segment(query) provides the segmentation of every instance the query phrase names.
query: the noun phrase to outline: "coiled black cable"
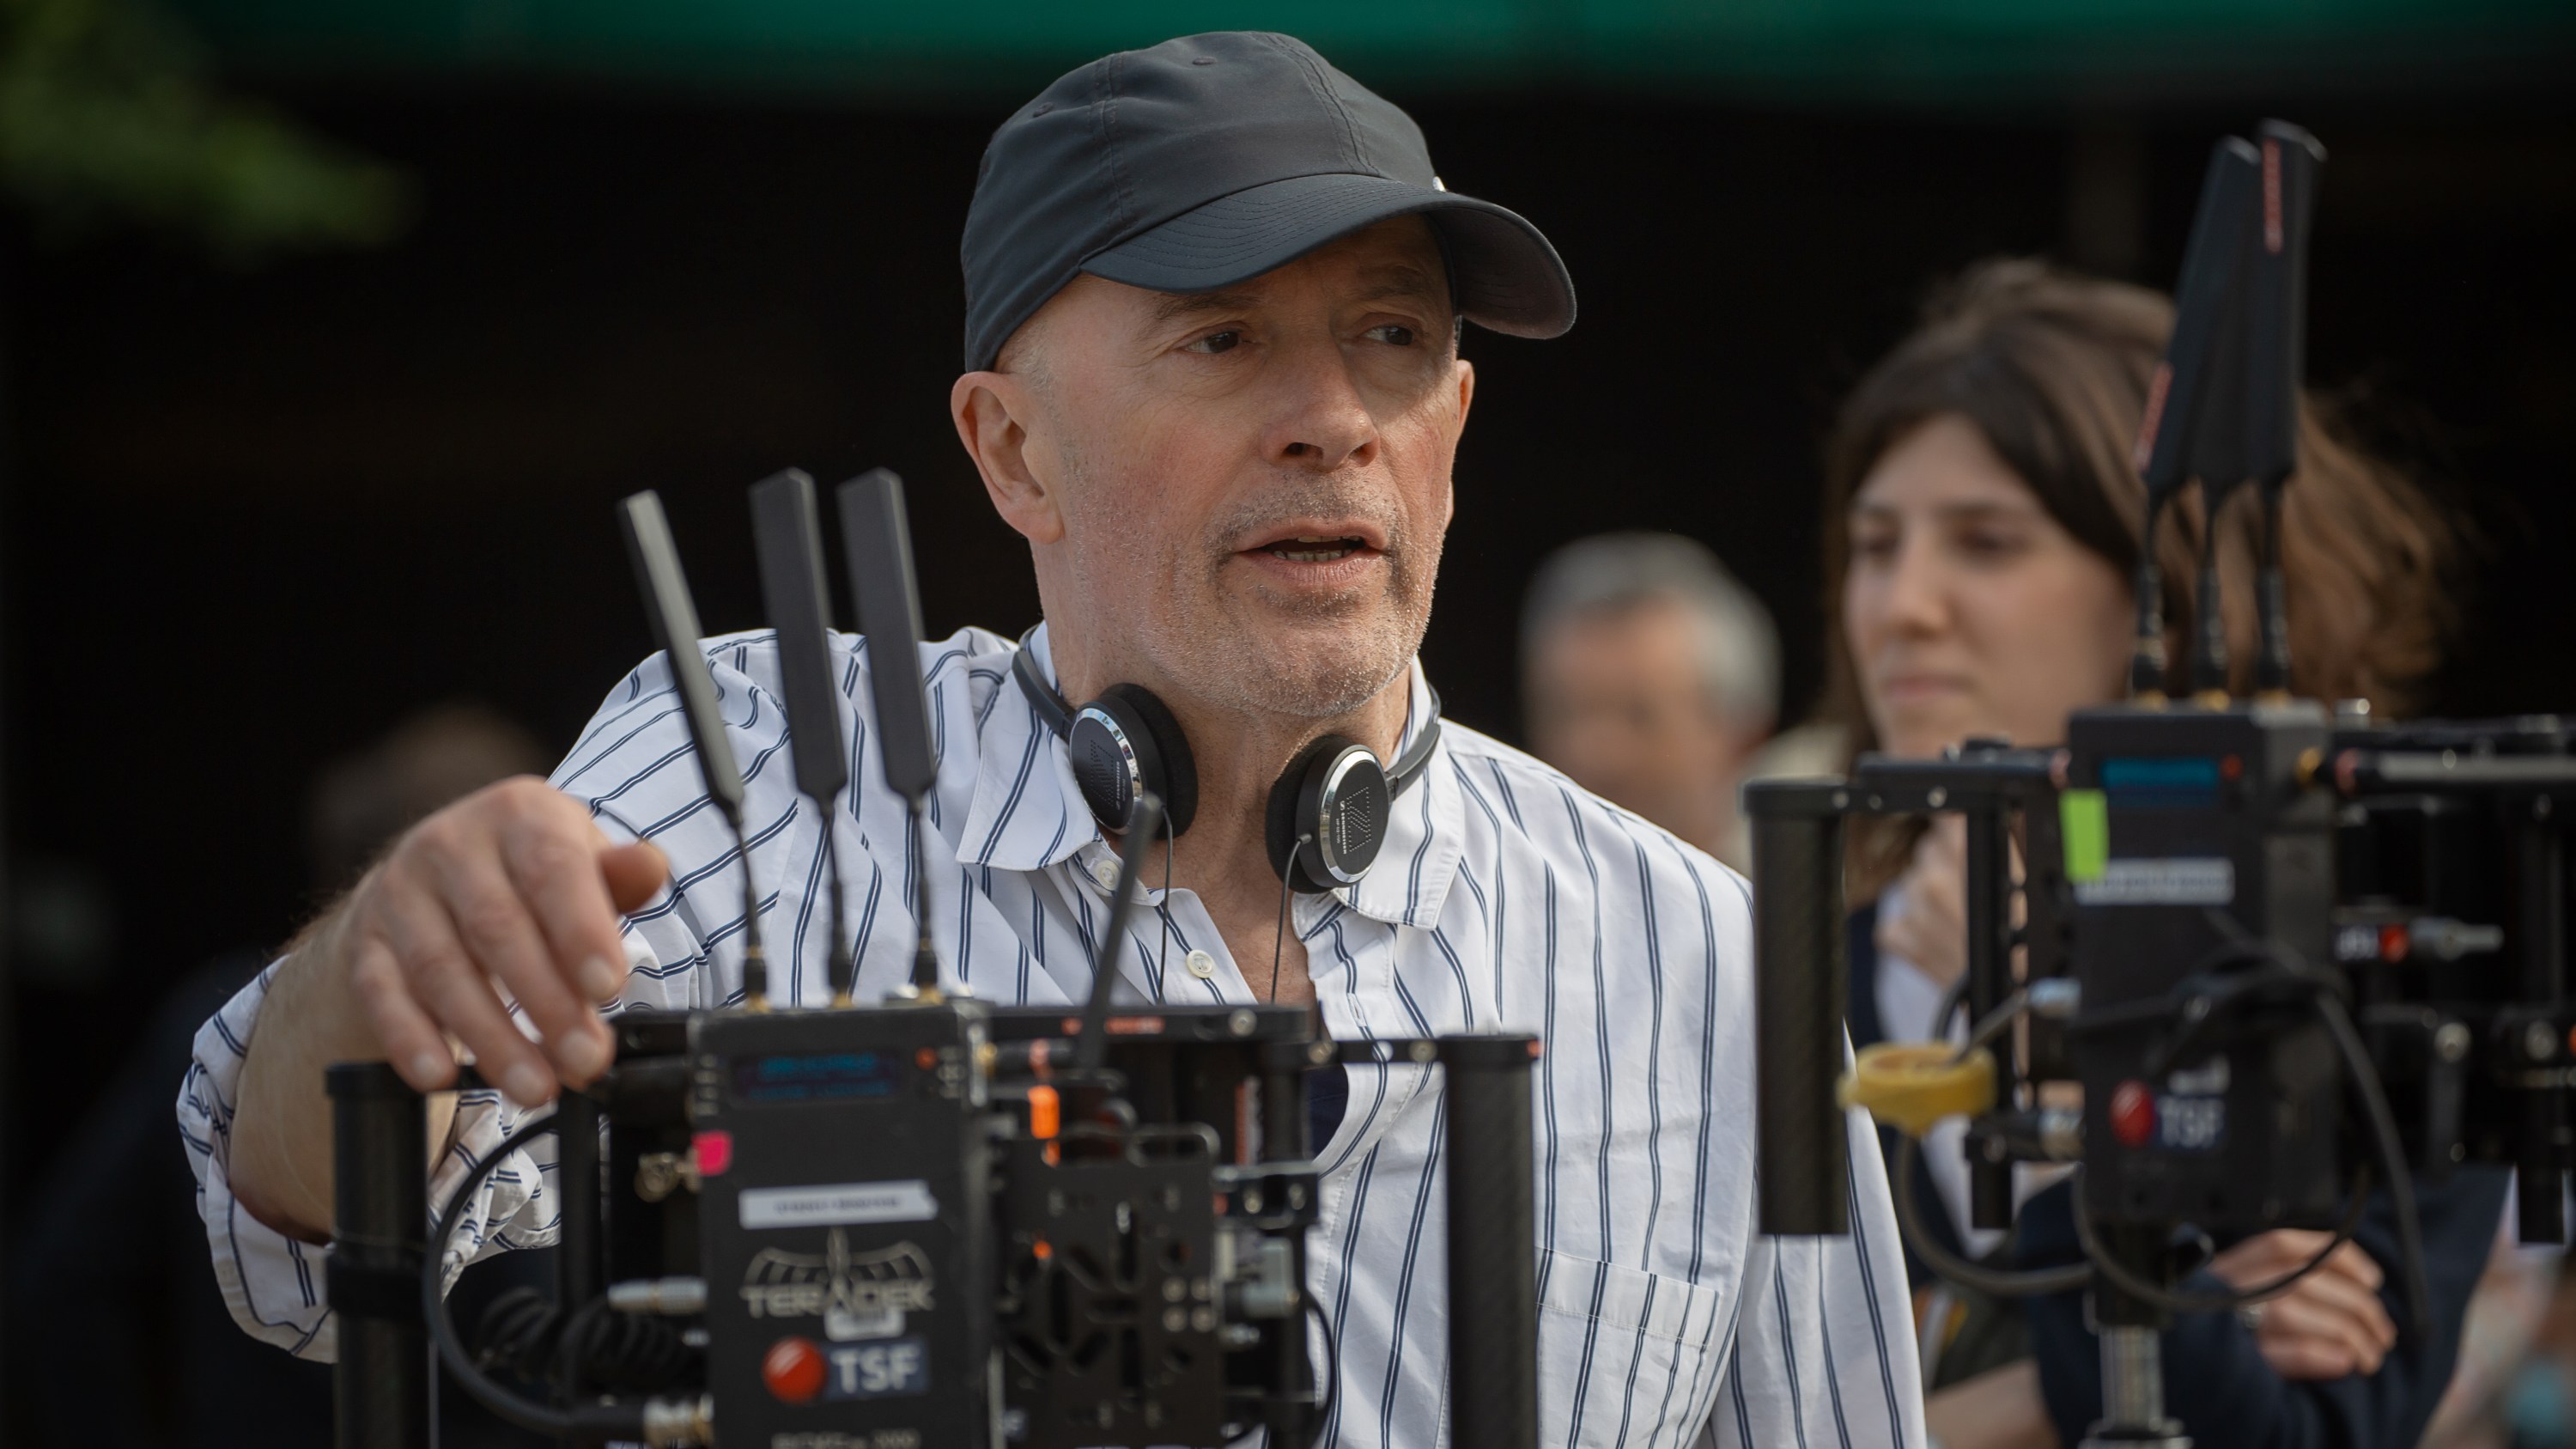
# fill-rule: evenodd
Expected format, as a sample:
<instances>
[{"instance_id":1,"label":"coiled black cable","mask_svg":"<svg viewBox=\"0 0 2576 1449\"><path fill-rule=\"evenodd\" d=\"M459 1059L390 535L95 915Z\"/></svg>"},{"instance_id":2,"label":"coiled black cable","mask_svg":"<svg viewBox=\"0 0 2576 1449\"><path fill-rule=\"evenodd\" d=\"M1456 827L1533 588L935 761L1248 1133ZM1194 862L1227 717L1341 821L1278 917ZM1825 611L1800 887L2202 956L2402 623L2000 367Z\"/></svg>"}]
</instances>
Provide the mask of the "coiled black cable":
<instances>
[{"instance_id":1,"label":"coiled black cable","mask_svg":"<svg viewBox=\"0 0 2576 1449\"><path fill-rule=\"evenodd\" d=\"M504 1421L540 1434L584 1445L644 1439L644 1410L638 1404L581 1404L561 1409L529 1400L493 1380L460 1341L444 1295L442 1262L466 1203L515 1146L556 1130L559 1121L555 1113L525 1124L512 1140L494 1147L466 1173L441 1208L424 1251L422 1269L422 1311L443 1369L470 1397Z\"/></svg>"},{"instance_id":2,"label":"coiled black cable","mask_svg":"<svg viewBox=\"0 0 2576 1449\"><path fill-rule=\"evenodd\" d=\"M577 1395L599 1392L649 1393L682 1389L703 1381L704 1353L686 1343L677 1329L662 1318L620 1311L601 1298L566 1312L537 1289L522 1286L501 1294L486 1310L479 1323L477 1361L483 1368L510 1371L525 1379L554 1383Z\"/></svg>"}]
</instances>

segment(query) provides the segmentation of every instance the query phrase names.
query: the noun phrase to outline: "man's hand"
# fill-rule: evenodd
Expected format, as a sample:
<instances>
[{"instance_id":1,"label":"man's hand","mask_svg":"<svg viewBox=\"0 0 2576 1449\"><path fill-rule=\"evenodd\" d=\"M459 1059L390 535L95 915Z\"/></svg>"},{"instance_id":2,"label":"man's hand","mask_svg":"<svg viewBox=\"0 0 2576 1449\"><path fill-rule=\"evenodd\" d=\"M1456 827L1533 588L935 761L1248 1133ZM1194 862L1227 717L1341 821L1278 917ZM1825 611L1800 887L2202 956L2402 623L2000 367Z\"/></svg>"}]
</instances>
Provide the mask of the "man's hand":
<instances>
[{"instance_id":1,"label":"man's hand","mask_svg":"<svg viewBox=\"0 0 2576 1449\"><path fill-rule=\"evenodd\" d=\"M427 1092L455 1079L451 1036L473 1054L484 1076L524 1106L550 1100L557 1080L579 1087L597 1077L611 1061L611 1038L595 1006L616 996L626 978L619 917L643 904L667 877L667 863L651 843L611 846L582 807L541 781L525 777L489 787L434 815L409 832L353 892L332 932L332 953L385 1056L414 1087ZM496 986L513 998L540 1035L532 1044L510 1018Z\"/></svg>"},{"instance_id":2,"label":"man's hand","mask_svg":"<svg viewBox=\"0 0 2576 1449\"><path fill-rule=\"evenodd\" d=\"M2359 1246L2347 1242L2287 1291L2252 1310L2259 1351L2274 1370L2289 1379L2329 1379L2375 1372L2396 1340L2396 1328L2378 1292L2385 1274ZM2276 1279L2308 1262L2332 1240L2329 1233L2280 1229L2252 1238L2217 1255L2209 1265L2212 1272L2240 1291Z\"/></svg>"},{"instance_id":3,"label":"man's hand","mask_svg":"<svg viewBox=\"0 0 2576 1449\"><path fill-rule=\"evenodd\" d=\"M483 1075L513 1099L530 1107L553 1097L558 1082L585 1085L609 1066L613 1043L598 1009L626 980L619 917L645 903L667 878L667 862L650 842L612 846L580 804L533 777L492 785L439 811L408 832L350 894L299 940L273 978L245 1060L229 1175L234 1195L252 1214L283 1233L320 1242L331 1216L330 1118L322 1072L334 1061L384 1058L418 1091L452 1086L459 1047L473 1054ZM431 1143L440 1150L451 1104L432 1101ZM519 1005L539 1038L531 1042L510 1015L503 993Z\"/></svg>"}]
</instances>

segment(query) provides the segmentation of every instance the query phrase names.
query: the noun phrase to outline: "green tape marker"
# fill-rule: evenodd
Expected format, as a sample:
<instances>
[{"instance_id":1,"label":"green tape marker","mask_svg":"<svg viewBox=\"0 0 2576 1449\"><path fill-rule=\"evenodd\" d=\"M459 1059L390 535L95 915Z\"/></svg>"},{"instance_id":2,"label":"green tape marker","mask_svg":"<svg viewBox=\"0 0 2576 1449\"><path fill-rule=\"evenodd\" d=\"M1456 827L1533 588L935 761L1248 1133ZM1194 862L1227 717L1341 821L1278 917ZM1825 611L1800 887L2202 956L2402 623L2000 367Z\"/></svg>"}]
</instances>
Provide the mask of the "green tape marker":
<instances>
[{"instance_id":1,"label":"green tape marker","mask_svg":"<svg viewBox=\"0 0 2576 1449\"><path fill-rule=\"evenodd\" d=\"M2068 789L2060 794L2060 816L2066 874L2071 883L2100 880L2106 873L2109 854L2107 804L2103 791L2092 789Z\"/></svg>"}]
</instances>

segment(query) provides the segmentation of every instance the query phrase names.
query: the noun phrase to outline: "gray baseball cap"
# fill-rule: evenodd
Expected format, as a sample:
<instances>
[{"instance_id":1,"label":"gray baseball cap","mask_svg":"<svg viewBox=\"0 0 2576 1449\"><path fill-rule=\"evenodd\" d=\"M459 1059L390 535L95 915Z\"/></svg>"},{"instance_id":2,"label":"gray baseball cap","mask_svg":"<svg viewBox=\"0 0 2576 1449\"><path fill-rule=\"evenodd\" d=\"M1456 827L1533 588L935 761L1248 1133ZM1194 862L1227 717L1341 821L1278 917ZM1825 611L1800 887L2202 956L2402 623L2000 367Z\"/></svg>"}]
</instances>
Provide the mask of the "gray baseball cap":
<instances>
[{"instance_id":1,"label":"gray baseball cap","mask_svg":"<svg viewBox=\"0 0 2576 1449\"><path fill-rule=\"evenodd\" d=\"M1572 281L1556 251L1533 224L1503 207L1446 191L1414 121L1291 37L1262 32L1217 32L1105 56L1058 79L998 127L985 152L960 249L967 296L965 367L988 369L1011 334L1080 272L1166 293L1224 288L1270 271L1335 238L1391 217L1420 213L1435 225L1460 312L1483 327L1518 336L1551 337L1567 331L1576 317Z\"/></svg>"}]
</instances>

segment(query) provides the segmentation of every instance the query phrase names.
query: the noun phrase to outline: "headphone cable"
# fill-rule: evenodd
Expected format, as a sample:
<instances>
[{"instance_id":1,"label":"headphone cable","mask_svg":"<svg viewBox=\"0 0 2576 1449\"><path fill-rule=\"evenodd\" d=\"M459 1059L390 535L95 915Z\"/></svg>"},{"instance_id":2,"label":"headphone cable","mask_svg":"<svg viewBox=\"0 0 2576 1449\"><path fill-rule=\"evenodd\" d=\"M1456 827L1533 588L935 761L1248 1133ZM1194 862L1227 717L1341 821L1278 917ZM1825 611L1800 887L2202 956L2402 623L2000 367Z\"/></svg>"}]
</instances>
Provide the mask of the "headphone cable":
<instances>
[{"instance_id":1,"label":"headphone cable","mask_svg":"<svg viewBox=\"0 0 2576 1449\"><path fill-rule=\"evenodd\" d=\"M1299 834L1281 871L1282 881L1277 929L1274 938L1274 952L1273 969L1266 1003L1275 1005L1288 916L1289 903L1297 853L1312 839L1311 835Z\"/></svg>"},{"instance_id":2,"label":"headphone cable","mask_svg":"<svg viewBox=\"0 0 2576 1449\"><path fill-rule=\"evenodd\" d=\"M1173 856L1177 845L1168 830L1168 817L1166 817L1164 833L1166 857L1162 894L1158 906L1162 926L1161 943L1156 972L1157 980L1166 979L1168 967L1168 953L1173 931L1169 898L1172 886Z\"/></svg>"}]
</instances>

